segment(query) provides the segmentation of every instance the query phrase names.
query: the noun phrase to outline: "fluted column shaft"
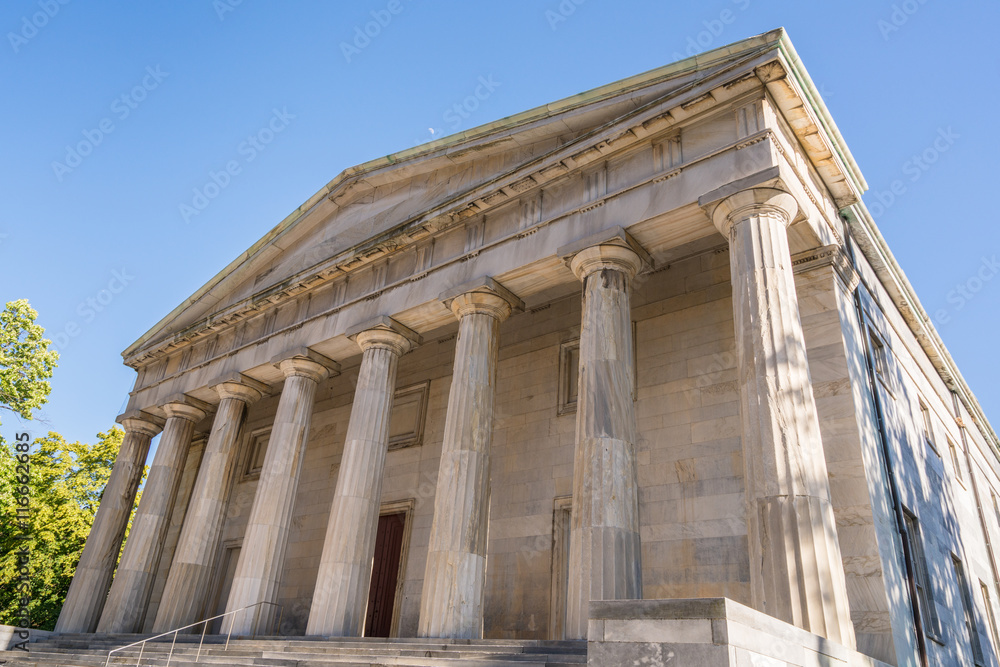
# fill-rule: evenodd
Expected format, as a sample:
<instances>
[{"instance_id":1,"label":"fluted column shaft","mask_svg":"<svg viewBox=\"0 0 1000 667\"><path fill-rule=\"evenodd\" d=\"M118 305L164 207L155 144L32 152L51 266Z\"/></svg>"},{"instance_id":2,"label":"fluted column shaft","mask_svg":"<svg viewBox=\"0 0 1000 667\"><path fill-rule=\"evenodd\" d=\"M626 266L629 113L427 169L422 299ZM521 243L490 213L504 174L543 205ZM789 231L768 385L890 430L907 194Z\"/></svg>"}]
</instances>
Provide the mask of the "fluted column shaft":
<instances>
[{"instance_id":1,"label":"fluted column shaft","mask_svg":"<svg viewBox=\"0 0 1000 667\"><path fill-rule=\"evenodd\" d=\"M641 266L640 257L629 248L616 245L596 245L577 254L570 265L583 283L583 307L580 341L578 394L566 629L568 638L586 639L590 600L631 599L641 598L641 555L638 514L638 488L635 448L637 439L633 397L634 355L630 311L630 282Z\"/></svg>"},{"instance_id":2,"label":"fluted column shaft","mask_svg":"<svg viewBox=\"0 0 1000 667\"><path fill-rule=\"evenodd\" d=\"M281 361L278 365L284 375L285 380L249 518L226 609L232 611L263 601L275 602L299 478L308 437L317 384L328 375L328 369L313 360L297 357ZM260 628L267 628L274 608L265 606L257 611L234 615L232 623L232 634L250 634L254 629L255 619L260 619Z\"/></svg>"},{"instance_id":3,"label":"fluted column shaft","mask_svg":"<svg viewBox=\"0 0 1000 667\"><path fill-rule=\"evenodd\" d=\"M745 190L723 201L714 211L713 222L729 240L741 410L752 603L758 610L850 647L855 644L826 466L799 312L786 228L798 209L792 195L772 189Z\"/></svg>"},{"instance_id":4,"label":"fluted column shaft","mask_svg":"<svg viewBox=\"0 0 1000 667\"><path fill-rule=\"evenodd\" d=\"M225 382L215 387L221 398L200 466L153 627L154 632L165 632L206 618L206 606L226 510L227 497L237 465L239 435L246 416L247 406L260 398L260 392L253 388L234 382Z\"/></svg>"},{"instance_id":5,"label":"fluted column shaft","mask_svg":"<svg viewBox=\"0 0 1000 667\"><path fill-rule=\"evenodd\" d=\"M454 299L450 306L460 321L452 380L446 417L418 629L420 637L482 638L486 556L490 494L489 452L492 434L500 324L511 312L511 305L499 296L486 292L469 292Z\"/></svg>"},{"instance_id":6,"label":"fluted column shaft","mask_svg":"<svg viewBox=\"0 0 1000 667\"><path fill-rule=\"evenodd\" d=\"M195 424L205 417L205 411L182 402L172 402L164 406L167 418L133 523L106 603L97 630L108 633L140 633L170 519L170 512L173 507L190 446Z\"/></svg>"},{"instance_id":7,"label":"fluted column shaft","mask_svg":"<svg viewBox=\"0 0 1000 667\"><path fill-rule=\"evenodd\" d=\"M56 624L56 631L61 633L76 632L94 632L100 618L118 559L119 553L147 456L151 438L159 432L159 426L141 418L122 419L125 435L107 484L103 492L100 505Z\"/></svg>"},{"instance_id":8,"label":"fluted column shaft","mask_svg":"<svg viewBox=\"0 0 1000 667\"><path fill-rule=\"evenodd\" d=\"M363 355L346 438L306 632L307 635L342 636L360 636L364 627L371 579L385 462L388 444L389 421L395 388L398 358L409 349L409 341L399 333L382 328L361 332L356 339L363 351Z\"/></svg>"}]
</instances>

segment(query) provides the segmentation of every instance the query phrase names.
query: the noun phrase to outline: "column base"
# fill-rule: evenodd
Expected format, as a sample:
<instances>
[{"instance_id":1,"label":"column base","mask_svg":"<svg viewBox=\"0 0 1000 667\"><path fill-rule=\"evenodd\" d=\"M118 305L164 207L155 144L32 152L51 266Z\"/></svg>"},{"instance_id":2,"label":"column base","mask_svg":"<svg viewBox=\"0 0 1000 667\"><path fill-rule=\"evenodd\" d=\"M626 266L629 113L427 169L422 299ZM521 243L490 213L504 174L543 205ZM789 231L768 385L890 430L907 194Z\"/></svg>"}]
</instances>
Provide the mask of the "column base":
<instances>
[{"instance_id":1,"label":"column base","mask_svg":"<svg viewBox=\"0 0 1000 667\"><path fill-rule=\"evenodd\" d=\"M749 499L749 506L755 510L748 523L751 552L758 555L751 562L752 600L754 607L769 615L846 645L855 645L852 619L842 611L849 608L848 600L838 598L847 589L843 567L830 567L830 563L841 563L836 535L827 534L825 526L835 525L832 506L827 498L796 495Z\"/></svg>"},{"instance_id":2,"label":"column base","mask_svg":"<svg viewBox=\"0 0 1000 667\"><path fill-rule=\"evenodd\" d=\"M483 633L483 604L481 583L485 570L485 558L471 553L441 551L428 554L427 576L436 575L434 581L444 584L437 590L424 589L424 595L432 597L421 612L418 637L480 639Z\"/></svg>"}]
</instances>

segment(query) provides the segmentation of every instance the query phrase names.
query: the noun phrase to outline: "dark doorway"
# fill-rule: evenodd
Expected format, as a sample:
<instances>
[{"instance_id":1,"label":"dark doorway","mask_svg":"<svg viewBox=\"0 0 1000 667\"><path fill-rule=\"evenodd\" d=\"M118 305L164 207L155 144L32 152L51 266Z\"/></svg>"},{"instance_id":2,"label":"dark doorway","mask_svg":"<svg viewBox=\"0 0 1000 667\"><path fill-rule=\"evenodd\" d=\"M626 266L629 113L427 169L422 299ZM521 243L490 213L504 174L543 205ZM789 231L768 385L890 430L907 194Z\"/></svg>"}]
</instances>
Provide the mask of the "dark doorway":
<instances>
[{"instance_id":1,"label":"dark doorway","mask_svg":"<svg viewBox=\"0 0 1000 667\"><path fill-rule=\"evenodd\" d=\"M211 616L220 615L225 613L241 550L241 544L223 546L224 550L220 565L220 577L217 584L216 593L212 608ZM213 634L224 634L229 626L229 621L234 619L230 617L216 619L209 624L208 633ZM198 627L188 632L200 632L202 628Z\"/></svg>"},{"instance_id":2,"label":"dark doorway","mask_svg":"<svg viewBox=\"0 0 1000 667\"><path fill-rule=\"evenodd\" d=\"M380 516L377 530L375 550L364 635L370 637L390 637L400 564L405 524L405 512Z\"/></svg>"}]
</instances>

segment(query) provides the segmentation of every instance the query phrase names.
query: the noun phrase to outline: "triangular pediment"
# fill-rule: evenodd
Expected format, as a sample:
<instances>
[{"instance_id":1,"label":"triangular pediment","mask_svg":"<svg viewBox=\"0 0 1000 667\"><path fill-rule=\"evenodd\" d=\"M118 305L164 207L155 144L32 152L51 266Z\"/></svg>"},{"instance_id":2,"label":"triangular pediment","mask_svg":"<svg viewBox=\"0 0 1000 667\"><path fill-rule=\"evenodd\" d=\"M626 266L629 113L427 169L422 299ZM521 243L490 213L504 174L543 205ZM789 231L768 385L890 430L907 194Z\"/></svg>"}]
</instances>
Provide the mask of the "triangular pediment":
<instances>
[{"instance_id":1,"label":"triangular pediment","mask_svg":"<svg viewBox=\"0 0 1000 667\"><path fill-rule=\"evenodd\" d=\"M411 244L474 215L488 215L489 208L512 202L517 196L565 174L569 170L586 168L588 150L607 155L618 142L628 147L622 136L630 118L648 117L655 126L657 107L674 108L674 122L679 114L700 112L719 101L697 91L709 80L715 85L733 85L754 75L754 69L791 47L782 29L765 34L491 123L346 169L126 350L123 355L132 365L147 349L160 348L192 331L269 303L275 294L308 289L314 282L374 261L392 248ZM850 181L853 162L845 148L840 156L829 146L841 144L831 120L827 132L833 139L816 143L816 154L833 162L833 180ZM558 156L577 144L581 152L569 159ZM825 110L819 102L821 119L808 127L824 124ZM628 142L643 138L629 130ZM847 183L848 196L854 196L855 185Z\"/></svg>"}]
</instances>

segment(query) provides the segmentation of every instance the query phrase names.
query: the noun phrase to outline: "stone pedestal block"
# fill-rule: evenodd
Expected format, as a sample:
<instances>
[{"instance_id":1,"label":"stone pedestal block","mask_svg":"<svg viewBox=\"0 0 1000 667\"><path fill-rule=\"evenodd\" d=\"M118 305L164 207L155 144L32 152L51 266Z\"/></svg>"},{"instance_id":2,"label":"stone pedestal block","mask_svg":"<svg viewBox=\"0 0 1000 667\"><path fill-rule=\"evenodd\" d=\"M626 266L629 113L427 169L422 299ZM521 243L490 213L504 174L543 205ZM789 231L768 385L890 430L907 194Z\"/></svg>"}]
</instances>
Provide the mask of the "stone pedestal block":
<instances>
[{"instance_id":1,"label":"stone pedestal block","mask_svg":"<svg viewBox=\"0 0 1000 667\"><path fill-rule=\"evenodd\" d=\"M723 667L777 666L786 667L888 667L888 665L821 636L808 632L726 598L684 599L592 602L590 609L587 664L591 667L620 667L624 665Z\"/></svg>"}]
</instances>

